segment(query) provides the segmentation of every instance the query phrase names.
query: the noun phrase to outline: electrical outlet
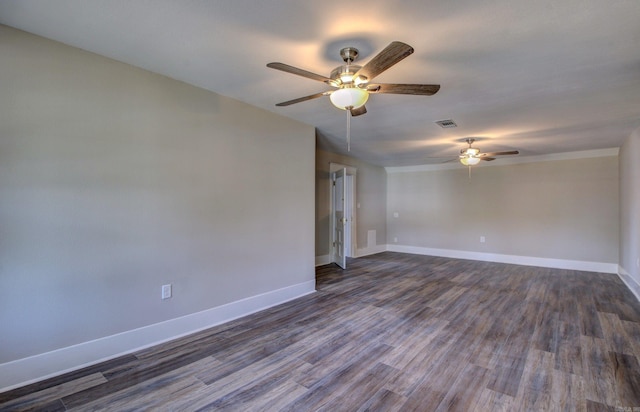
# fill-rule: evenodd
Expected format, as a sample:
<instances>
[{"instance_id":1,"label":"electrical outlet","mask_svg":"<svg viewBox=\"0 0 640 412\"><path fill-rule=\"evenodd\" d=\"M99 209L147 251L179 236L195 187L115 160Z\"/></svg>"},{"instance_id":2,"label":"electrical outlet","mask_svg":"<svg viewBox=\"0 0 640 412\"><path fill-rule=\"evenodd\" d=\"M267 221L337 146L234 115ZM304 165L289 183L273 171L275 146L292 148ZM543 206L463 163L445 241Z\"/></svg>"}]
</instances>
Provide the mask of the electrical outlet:
<instances>
[{"instance_id":1,"label":"electrical outlet","mask_svg":"<svg viewBox=\"0 0 640 412\"><path fill-rule=\"evenodd\" d=\"M394 212L393 215L394 218L398 218L399 217L399 213L398 212Z\"/></svg>"},{"instance_id":2,"label":"electrical outlet","mask_svg":"<svg viewBox=\"0 0 640 412\"><path fill-rule=\"evenodd\" d=\"M397 243L398 242L398 238L396 237L393 238L394 243Z\"/></svg>"},{"instance_id":3,"label":"electrical outlet","mask_svg":"<svg viewBox=\"0 0 640 412\"><path fill-rule=\"evenodd\" d=\"M485 243L485 236L480 236L480 243Z\"/></svg>"},{"instance_id":4,"label":"electrical outlet","mask_svg":"<svg viewBox=\"0 0 640 412\"><path fill-rule=\"evenodd\" d=\"M172 294L172 286L171 284L167 284L162 286L162 292L161 297L162 299L166 299L171 298Z\"/></svg>"}]
</instances>

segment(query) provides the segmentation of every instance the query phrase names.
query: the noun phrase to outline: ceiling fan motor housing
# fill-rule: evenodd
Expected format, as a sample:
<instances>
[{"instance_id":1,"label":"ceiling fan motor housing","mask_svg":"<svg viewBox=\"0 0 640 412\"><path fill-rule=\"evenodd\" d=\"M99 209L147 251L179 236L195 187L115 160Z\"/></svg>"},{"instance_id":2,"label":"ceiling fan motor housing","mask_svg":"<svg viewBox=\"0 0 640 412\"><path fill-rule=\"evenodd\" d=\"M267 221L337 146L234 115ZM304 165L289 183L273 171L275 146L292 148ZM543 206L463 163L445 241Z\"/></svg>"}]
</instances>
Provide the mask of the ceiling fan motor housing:
<instances>
[{"instance_id":1,"label":"ceiling fan motor housing","mask_svg":"<svg viewBox=\"0 0 640 412\"><path fill-rule=\"evenodd\" d=\"M347 64L336 67L331 73L330 78L334 81L333 84L336 87L341 87L342 85L355 84L358 86L360 82L353 78L353 77L363 66L351 64L357 57L359 53L357 49L353 47L346 47L340 50L340 54L343 60Z\"/></svg>"},{"instance_id":2,"label":"ceiling fan motor housing","mask_svg":"<svg viewBox=\"0 0 640 412\"><path fill-rule=\"evenodd\" d=\"M354 61L355 61L359 53L358 49L357 49L353 47L346 47L340 50L340 55L345 63L349 64Z\"/></svg>"},{"instance_id":3,"label":"ceiling fan motor housing","mask_svg":"<svg viewBox=\"0 0 640 412\"><path fill-rule=\"evenodd\" d=\"M353 75L362 67L358 65L349 64L347 65L343 65L335 68L331 73L330 78L337 82L338 87L343 84L349 84L353 82Z\"/></svg>"}]
</instances>

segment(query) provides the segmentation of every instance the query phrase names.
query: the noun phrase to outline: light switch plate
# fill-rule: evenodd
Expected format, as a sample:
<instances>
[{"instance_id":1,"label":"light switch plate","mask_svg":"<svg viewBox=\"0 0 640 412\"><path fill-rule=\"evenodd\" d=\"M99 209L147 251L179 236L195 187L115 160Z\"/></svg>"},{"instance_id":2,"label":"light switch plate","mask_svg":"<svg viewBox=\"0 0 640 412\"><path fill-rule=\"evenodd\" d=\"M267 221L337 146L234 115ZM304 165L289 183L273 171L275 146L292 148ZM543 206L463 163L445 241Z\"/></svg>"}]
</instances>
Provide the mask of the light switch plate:
<instances>
[{"instance_id":1,"label":"light switch plate","mask_svg":"<svg viewBox=\"0 0 640 412\"><path fill-rule=\"evenodd\" d=\"M162 292L161 297L162 299L166 299L171 298L172 294L172 286L171 284L167 284L162 286Z\"/></svg>"}]
</instances>

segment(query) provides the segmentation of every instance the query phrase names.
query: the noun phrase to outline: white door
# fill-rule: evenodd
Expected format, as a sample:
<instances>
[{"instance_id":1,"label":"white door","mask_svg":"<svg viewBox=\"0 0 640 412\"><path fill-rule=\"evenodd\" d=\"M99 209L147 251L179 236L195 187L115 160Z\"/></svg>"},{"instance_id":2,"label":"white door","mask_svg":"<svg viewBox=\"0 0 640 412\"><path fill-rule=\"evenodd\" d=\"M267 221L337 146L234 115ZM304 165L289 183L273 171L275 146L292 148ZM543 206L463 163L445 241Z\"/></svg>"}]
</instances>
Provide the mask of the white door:
<instances>
[{"instance_id":1,"label":"white door","mask_svg":"<svg viewBox=\"0 0 640 412\"><path fill-rule=\"evenodd\" d=\"M346 169L337 170L333 175L334 203L333 207L334 211L333 222L334 220L334 228L333 259L336 264L346 270L346 248L347 244L345 241L345 226L348 222L347 221L348 214L345 211L346 189L345 179L346 177Z\"/></svg>"}]
</instances>

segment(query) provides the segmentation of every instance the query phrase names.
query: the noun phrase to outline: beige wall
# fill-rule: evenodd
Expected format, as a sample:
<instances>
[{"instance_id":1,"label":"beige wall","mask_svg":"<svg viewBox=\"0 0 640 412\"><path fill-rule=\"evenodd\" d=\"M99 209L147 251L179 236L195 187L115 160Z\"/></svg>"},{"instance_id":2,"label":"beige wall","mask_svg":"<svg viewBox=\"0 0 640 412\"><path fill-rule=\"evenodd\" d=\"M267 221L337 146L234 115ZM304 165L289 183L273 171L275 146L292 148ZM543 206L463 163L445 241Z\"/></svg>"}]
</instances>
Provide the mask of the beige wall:
<instances>
[{"instance_id":1,"label":"beige wall","mask_svg":"<svg viewBox=\"0 0 640 412\"><path fill-rule=\"evenodd\" d=\"M638 161L640 153L640 127L626 140L620 150L619 156L620 162L620 265L635 281L640 286L640 165Z\"/></svg>"},{"instance_id":2,"label":"beige wall","mask_svg":"<svg viewBox=\"0 0 640 412\"><path fill-rule=\"evenodd\" d=\"M388 173L387 236L390 245L396 237L399 245L545 258L598 262L618 263L618 163L616 155L586 159L553 161L473 168L470 179L466 167L437 171ZM480 244L480 236L485 236L486 242ZM393 212L400 214L395 219Z\"/></svg>"},{"instance_id":3,"label":"beige wall","mask_svg":"<svg viewBox=\"0 0 640 412\"><path fill-rule=\"evenodd\" d=\"M198 88L0 25L0 257L0 363L91 340L175 318L278 289L314 280L314 169L315 135L314 128ZM160 300L161 284L173 283L173 299Z\"/></svg>"},{"instance_id":4,"label":"beige wall","mask_svg":"<svg viewBox=\"0 0 640 412\"><path fill-rule=\"evenodd\" d=\"M367 234L369 230L375 230L377 236L376 245L386 245L386 173L384 168L368 164L353 158L332 153L318 148L316 156L316 256L324 256L330 254L330 190L329 169L330 163L339 163L357 168L356 187L356 201L361 206L356 210L357 216L357 249L365 249L367 245Z\"/></svg>"}]
</instances>

